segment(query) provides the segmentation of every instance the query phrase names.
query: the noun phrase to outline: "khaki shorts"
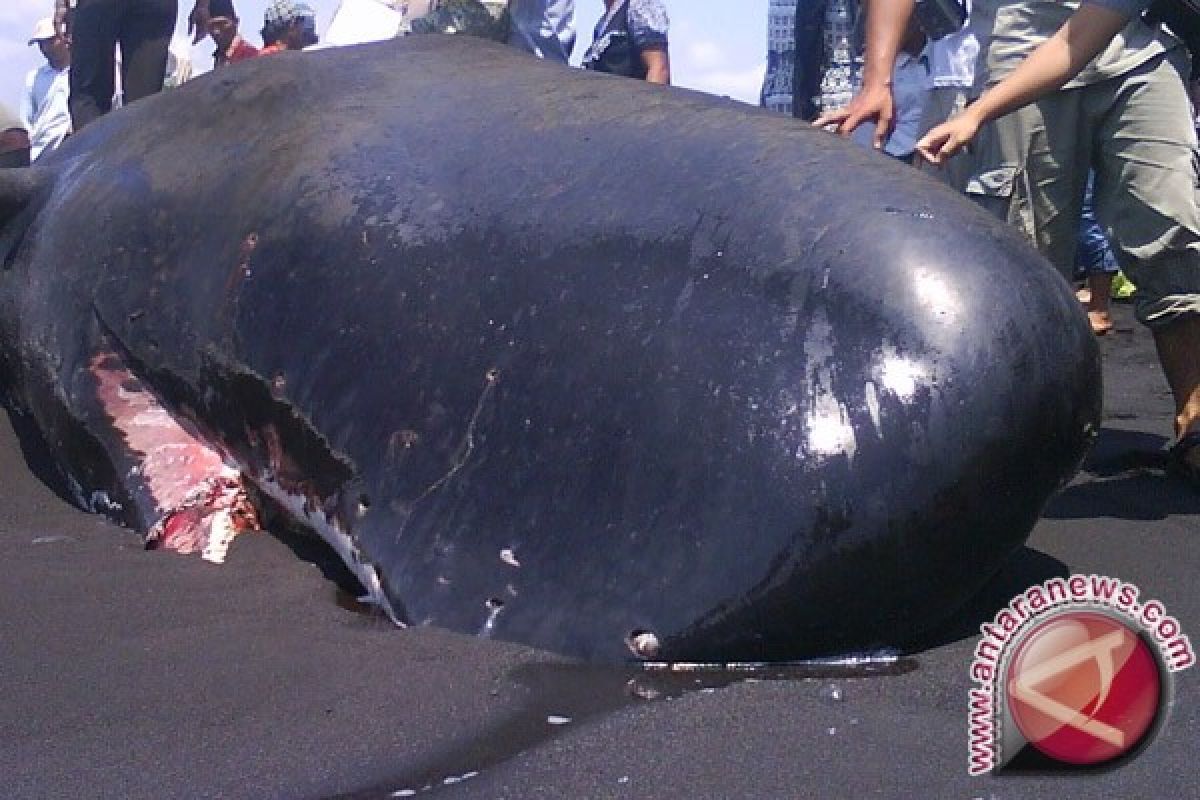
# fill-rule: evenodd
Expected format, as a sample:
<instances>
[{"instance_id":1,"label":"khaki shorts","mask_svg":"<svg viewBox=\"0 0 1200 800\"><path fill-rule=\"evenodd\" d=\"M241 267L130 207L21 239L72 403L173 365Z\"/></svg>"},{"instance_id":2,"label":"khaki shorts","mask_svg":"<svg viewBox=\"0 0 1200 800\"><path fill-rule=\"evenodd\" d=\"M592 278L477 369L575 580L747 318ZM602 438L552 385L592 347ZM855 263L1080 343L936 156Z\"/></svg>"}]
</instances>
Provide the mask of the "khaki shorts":
<instances>
[{"instance_id":1,"label":"khaki shorts","mask_svg":"<svg viewBox=\"0 0 1200 800\"><path fill-rule=\"evenodd\" d=\"M922 137L935 127L961 112L966 105L968 94L968 89L957 87L936 87L931 90L922 114L918 138ZM934 177L958 191L964 191L971 174L974 161L969 152L961 151L940 166L932 165L917 154L914 160L914 166L926 174Z\"/></svg>"},{"instance_id":2,"label":"khaki shorts","mask_svg":"<svg viewBox=\"0 0 1200 800\"><path fill-rule=\"evenodd\" d=\"M1023 231L1068 280L1073 270L1082 202L1089 168L1095 168L1095 208L1122 267L1138 290L1135 298L1137 318L1151 327L1166 326L1183 315L1200 314L1200 205L1197 198L1197 142L1179 61L1187 52L1181 48L1159 56L1117 78L1053 94L983 127L976 141L974 170L965 190L984 206Z\"/></svg>"}]
</instances>

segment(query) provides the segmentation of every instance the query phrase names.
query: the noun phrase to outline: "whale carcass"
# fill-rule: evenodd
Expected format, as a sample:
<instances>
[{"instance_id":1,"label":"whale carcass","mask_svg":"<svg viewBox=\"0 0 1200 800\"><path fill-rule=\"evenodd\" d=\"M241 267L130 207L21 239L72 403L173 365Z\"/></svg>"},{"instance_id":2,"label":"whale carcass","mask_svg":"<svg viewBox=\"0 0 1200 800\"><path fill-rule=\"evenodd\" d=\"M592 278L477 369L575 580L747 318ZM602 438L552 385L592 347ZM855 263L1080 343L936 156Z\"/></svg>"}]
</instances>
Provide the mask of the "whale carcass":
<instances>
[{"instance_id":1,"label":"whale carcass","mask_svg":"<svg viewBox=\"0 0 1200 800\"><path fill-rule=\"evenodd\" d=\"M501 46L462 37L416 37L360 47L277 56L231 67L113 114L90 126L40 165L0 176L0 344L9 401L37 425L82 504L110 513L165 546L219 558L237 530L256 527L266 501L325 538L357 574L367 595L398 622L493 636L599 661L632 658L728 660L825 654L903 641L945 619L1021 545L1050 494L1074 472L1099 420L1098 349L1068 285L1012 232L932 180L796 122L718 98L553 67Z\"/></svg>"}]
</instances>

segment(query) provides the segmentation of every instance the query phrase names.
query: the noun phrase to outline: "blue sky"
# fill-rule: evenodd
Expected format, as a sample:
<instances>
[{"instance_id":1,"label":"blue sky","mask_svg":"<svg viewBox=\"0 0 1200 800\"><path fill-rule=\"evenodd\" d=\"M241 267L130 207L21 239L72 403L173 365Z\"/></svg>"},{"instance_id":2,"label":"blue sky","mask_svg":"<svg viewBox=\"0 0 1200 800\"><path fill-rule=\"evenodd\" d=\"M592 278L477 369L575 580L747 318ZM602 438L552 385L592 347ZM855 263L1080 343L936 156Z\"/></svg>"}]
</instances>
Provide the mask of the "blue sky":
<instances>
[{"instance_id":1,"label":"blue sky","mask_svg":"<svg viewBox=\"0 0 1200 800\"><path fill-rule=\"evenodd\" d=\"M738 0L737 4L722 0L663 0L671 18L670 43L674 84L756 103L765 65L767 0ZM26 72L43 62L37 48L26 46L36 20L52 13L53 0L0 0L0 101L16 111ZM591 29L603 10L602 0L577 0L577 29L576 61L591 39ZM255 45L266 0L235 0L245 35ZM212 43L207 40L191 50L193 65L197 72L211 65ZM328 24L339 0L310 0L318 12L318 29ZM193 0L181 0L176 36L183 41Z\"/></svg>"}]
</instances>

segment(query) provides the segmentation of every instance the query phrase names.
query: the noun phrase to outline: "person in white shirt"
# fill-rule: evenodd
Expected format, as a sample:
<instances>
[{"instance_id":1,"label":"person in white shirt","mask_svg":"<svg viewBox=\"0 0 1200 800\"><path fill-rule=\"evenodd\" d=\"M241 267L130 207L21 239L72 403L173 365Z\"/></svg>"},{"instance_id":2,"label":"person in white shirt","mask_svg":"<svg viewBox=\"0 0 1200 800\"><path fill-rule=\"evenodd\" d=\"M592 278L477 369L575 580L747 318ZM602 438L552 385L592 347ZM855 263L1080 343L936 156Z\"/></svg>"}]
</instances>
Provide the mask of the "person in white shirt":
<instances>
[{"instance_id":1,"label":"person in white shirt","mask_svg":"<svg viewBox=\"0 0 1200 800\"><path fill-rule=\"evenodd\" d=\"M419 6L414 16L420 17L428 10L429 2L407 3L396 0L341 0L331 20L322 43L313 47L343 46L391 39L405 32L406 18L411 8Z\"/></svg>"},{"instance_id":2,"label":"person in white shirt","mask_svg":"<svg viewBox=\"0 0 1200 800\"><path fill-rule=\"evenodd\" d=\"M29 133L31 145L30 158L36 161L42 153L55 149L71 132L71 118L69 108L69 79L70 49L66 38L57 32L51 18L38 21L28 45L38 45L47 63L29 73L25 83L20 112L22 122Z\"/></svg>"}]
</instances>

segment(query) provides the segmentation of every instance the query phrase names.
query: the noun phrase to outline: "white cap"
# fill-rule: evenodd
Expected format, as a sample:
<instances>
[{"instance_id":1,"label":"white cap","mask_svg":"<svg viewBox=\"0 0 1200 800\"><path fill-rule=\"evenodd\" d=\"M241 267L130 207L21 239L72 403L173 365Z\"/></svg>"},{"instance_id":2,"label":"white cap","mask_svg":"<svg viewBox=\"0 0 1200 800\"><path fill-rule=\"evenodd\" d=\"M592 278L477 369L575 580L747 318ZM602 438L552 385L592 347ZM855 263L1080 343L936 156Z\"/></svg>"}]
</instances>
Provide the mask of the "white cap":
<instances>
[{"instance_id":1,"label":"white cap","mask_svg":"<svg viewBox=\"0 0 1200 800\"><path fill-rule=\"evenodd\" d=\"M34 29L33 34L28 43L31 46L40 41L53 39L57 34L53 20L50 18L42 18L36 23Z\"/></svg>"}]
</instances>

